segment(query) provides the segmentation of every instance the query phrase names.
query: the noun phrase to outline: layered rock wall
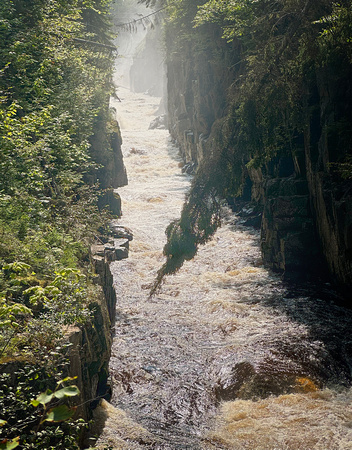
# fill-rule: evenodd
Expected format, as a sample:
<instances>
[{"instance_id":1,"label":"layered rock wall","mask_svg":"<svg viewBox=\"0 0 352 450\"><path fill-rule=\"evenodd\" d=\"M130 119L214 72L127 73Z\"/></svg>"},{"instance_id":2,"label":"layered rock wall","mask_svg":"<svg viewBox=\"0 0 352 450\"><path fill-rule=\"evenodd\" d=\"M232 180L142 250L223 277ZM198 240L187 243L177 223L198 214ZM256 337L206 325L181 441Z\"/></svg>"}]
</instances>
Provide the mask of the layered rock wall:
<instances>
[{"instance_id":1,"label":"layered rock wall","mask_svg":"<svg viewBox=\"0 0 352 450\"><path fill-rule=\"evenodd\" d=\"M92 410L99 402L101 398L109 399L111 392L111 388L109 380L109 364L112 340L112 328L115 322L116 304L116 294L113 284L113 278L110 268L110 263L114 261L124 259L128 257L129 242L132 238L132 234L122 227L112 225L109 236L100 236L99 240L91 246L91 260L96 274L95 285L90 288L90 300L89 307L93 313L91 319L80 328L76 327L70 330L68 339L71 344L70 353L70 376L77 376L77 384L81 393L77 415L89 421L92 417Z\"/></svg>"},{"instance_id":2,"label":"layered rock wall","mask_svg":"<svg viewBox=\"0 0 352 450\"><path fill-rule=\"evenodd\" d=\"M305 276L320 275L331 279L339 287L347 292L352 283L352 179L343 180L334 169L334 165L341 155L349 151L349 144L339 136L349 134L341 126L352 122L352 72L343 68L337 82L336 75L317 69L313 83L307 89L307 121L304 133L299 137L301 144L290 154L274 159L260 169L246 169L247 179L245 186L246 200L251 200L261 207L263 212L261 222L263 259L268 266L289 276ZM227 94L233 81L233 69L223 69L224 65L200 52L196 55L190 51L169 56L168 67L168 104L170 133L180 146L185 163L193 162L198 165L213 149L207 142L217 122L225 118L228 105ZM236 49L231 48L232 67L236 66Z\"/></svg>"},{"instance_id":3,"label":"layered rock wall","mask_svg":"<svg viewBox=\"0 0 352 450\"><path fill-rule=\"evenodd\" d=\"M310 197L310 202L322 253L334 280L348 293L352 283L352 181L350 177L344 179L336 175L336 161L351 150L350 128L352 121L352 68L348 66L341 69L341 75L336 82L336 76L323 69L317 72L317 90L319 101L318 117L310 123L304 136L306 169L306 176Z\"/></svg>"},{"instance_id":4,"label":"layered rock wall","mask_svg":"<svg viewBox=\"0 0 352 450\"><path fill-rule=\"evenodd\" d=\"M131 66L129 75L130 81L130 87L133 92L143 92L157 97L161 97L164 95L165 81L165 68L161 34L161 27L156 27L147 29L145 37L137 48L133 56L133 62Z\"/></svg>"},{"instance_id":5,"label":"layered rock wall","mask_svg":"<svg viewBox=\"0 0 352 450\"><path fill-rule=\"evenodd\" d=\"M220 38L217 29L209 26L209 31L212 35L215 48L206 48L206 43L200 44L201 50L194 51L191 46L182 52L169 55L167 67L168 107L168 119L171 136L179 144L185 163L194 162L197 166L207 155L207 143L213 124L225 115L227 104L227 90L230 86L234 71L227 63L229 56L227 52L228 48ZM236 54L235 43L231 49L231 55ZM217 54L216 59L211 58L208 52Z\"/></svg>"},{"instance_id":6,"label":"layered rock wall","mask_svg":"<svg viewBox=\"0 0 352 450\"><path fill-rule=\"evenodd\" d=\"M121 147L122 141L119 125L117 121L111 116L112 112L107 109L101 113L101 115L97 117L95 127L95 132L90 139L91 149L90 149L92 158L97 164L97 168L85 175L85 181L91 185L98 185L101 190L101 194L98 200L98 205L101 210L106 207L116 216L121 216L121 202L119 197L114 190L128 183L127 174L124 164ZM109 114L109 117L104 117Z\"/></svg>"}]
</instances>

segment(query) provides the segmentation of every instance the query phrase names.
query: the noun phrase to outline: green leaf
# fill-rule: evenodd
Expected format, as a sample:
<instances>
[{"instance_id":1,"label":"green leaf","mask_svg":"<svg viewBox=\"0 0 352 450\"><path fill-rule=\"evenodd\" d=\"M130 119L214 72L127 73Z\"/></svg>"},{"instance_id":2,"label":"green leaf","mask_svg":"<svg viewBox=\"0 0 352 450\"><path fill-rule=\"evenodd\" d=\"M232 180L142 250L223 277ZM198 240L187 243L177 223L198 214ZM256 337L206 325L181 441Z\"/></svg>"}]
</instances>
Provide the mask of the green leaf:
<instances>
[{"instance_id":1,"label":"green leaf","mask_svg":"<svg viewBox=\"0 0 352 450\"><path fill-rule=\"evenodd\" d=\"M7 421L0 419L0 426L4 426L7 422Z\"/></svg>"},{"instance_id":2,"label":"green leaf","mask_svg":"<svg viewBox=\"0 0 352 450\"><path fill-rule=\"evenodd\" d=\"M45 391L47 392L42 393L37 397L36 402L39 402L39 404L43 404L44 405L48 403L52 400L53 396L53 393L49 390Z\"/></svg>"},{"instance_id":3,"label":"green leaf","mask_svg":"<svg viewBox=\"0 0 352 450\"><path fill-rule=\"evenodd\" d=\"M54 297L58 296L61 292L56 286L48 285L44 290L45 294L46 294L50 295Z\"/></svg>"},{"instance_id":4,"label":"green leaf","mask_svg":"<svg viewBox=\"0 0 352 450\"><path fill-rule=\"evenodd\" d=\"M73 385L62 388L54 393L54 396L59 399L61 399L65 397L70 397L75 396L80 394L80 392L77 386Z\"/></svg>"},{"instance_id":5,"label":"green leaf","mask_svg":"<svg viewBox=\"0 0 352 450\"><path fill-rule=\"evenodd\" d=\"M58 386L59 386L63 383L67 381L72 381L77 379L77 376L73 377L66 377L58 382L57 385Z\"/></svg>"},{"instance_id":6,"label":"green leaf","mask_svg":"<svg viewBox=\"0 0 352 450\"><path fill-rule=\"evenodd\" d=\"M17 437L11 440L5 439L4 440L0 442L0 450L11 450L15 448L19 445L19 437Z\"/></svg>"},{"instance_id":7,"label":"green leaf","mask_svg":"<svg viewBox=\"0 0 352 450\"><path fill-rule=\"evenodd\" d=\"M61 405L56 407L49 410L46 418L45 421L52 422L60 422L65 421L72 417L74 415L75 411L76 408L70 408L66 405Z\"/></svg>"},{"instance_id":8,"label":"green leaf","mask_svg":"<svg viewBox=\"0 0 352 450\"><path fill-rule=\"evenodd\" d=\"M32 311L29 308L22 304L16 303L12 305L11 306L11 312L14 314L18 314L22 313L23 314L27 314L32 315Z\"/></svg>"},{"instance_id":9,"label":"green leaf","mask_svg":"<svg viewBox=\"0 0 352 450\"><path fill-rule=\"evenodd\" d=\"M3 269L18 273L19 274L25 274L29 271L31 267L27 264L23 262L17 262L16 260L16 262L4 265Z\"/></svg>"}]
</instances>

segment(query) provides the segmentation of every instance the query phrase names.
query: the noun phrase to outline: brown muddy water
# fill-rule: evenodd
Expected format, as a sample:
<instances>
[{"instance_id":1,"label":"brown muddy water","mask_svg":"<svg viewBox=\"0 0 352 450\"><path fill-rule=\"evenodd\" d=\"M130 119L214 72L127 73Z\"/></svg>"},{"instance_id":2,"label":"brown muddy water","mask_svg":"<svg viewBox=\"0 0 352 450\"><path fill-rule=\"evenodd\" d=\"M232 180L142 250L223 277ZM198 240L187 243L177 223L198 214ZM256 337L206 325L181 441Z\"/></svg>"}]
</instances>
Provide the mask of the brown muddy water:
<instances>
[{"instance_id":1,"label":"brown muddy water","mask_svg":"<svg viewBox=\"0 0 352 450\"><path fill-rule=\"evenodd\" d=\"M110 368L114 384L112 403L116 410L105 404L107 420L97 448L129 449L140 448L166 449L333 450L352 449L351 369L352 365L352 312L334 304L334 296L328 287L289 287L263 267L259 248L260 236L256 230L243 226L229 209L224 208L222 226L211 241L201 248L194 260L186 262L180 272L167 278L159 294L149 300L149 289L164 259L162 254L166 226L179 216L185 194L189 188L190 177L181 173L181 159L166 130L147 130L158 107L159 99L125 90L121 95L121 103L115 104L123 138L123 151L130 184L118 190L122 199L123 215L119 223L132 229L134 234L129 259L112 264L118 301L116 323Z\"/></svg>"}]
</instances>

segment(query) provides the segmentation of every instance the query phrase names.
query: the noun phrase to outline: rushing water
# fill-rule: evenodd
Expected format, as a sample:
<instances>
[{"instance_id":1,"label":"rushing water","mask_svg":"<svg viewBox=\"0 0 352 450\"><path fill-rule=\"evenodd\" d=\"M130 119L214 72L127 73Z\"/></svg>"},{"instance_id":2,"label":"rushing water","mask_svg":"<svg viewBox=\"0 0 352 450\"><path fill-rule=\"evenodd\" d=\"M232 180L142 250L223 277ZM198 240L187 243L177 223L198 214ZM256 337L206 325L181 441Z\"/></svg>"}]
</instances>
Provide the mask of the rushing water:
<instances>
[{"instance_id":1,"label":"rushing water","mask_svg":"<svg viewBox=\"0 0 352 450\"><path fill-rule=\"evenodd\" d=\"M173 219L178 218L191 178L181 172L182 161L166 130L147 130L157 108L159 99L126 91L120 93L121 103L115 104L123 138L123 151L129 179L129 185L118 190L122 198L123 215L119 223L133 230L129 259L112 264L118 300L116 325L111 362L111 371L114 383L113 404L134 420L122 444L109 441L113 448L195 449L322 450L352 449L351 371L352 363L352 312L334 304L327 285L324 289L290 288L263 267L259 249L259 234L255 229L243 227L230 210L224 209L222 226L211 241L200 249L194 260L188 261L176 275L168 276L159 294L149 300L149 290L157 272L164 260L162 249L165 242L165 228ZM149 431L151 439L139 439L136 429L140 426ZM117 419L107 426L118 430L122 423Z\"/></svg>"}]
</instances>

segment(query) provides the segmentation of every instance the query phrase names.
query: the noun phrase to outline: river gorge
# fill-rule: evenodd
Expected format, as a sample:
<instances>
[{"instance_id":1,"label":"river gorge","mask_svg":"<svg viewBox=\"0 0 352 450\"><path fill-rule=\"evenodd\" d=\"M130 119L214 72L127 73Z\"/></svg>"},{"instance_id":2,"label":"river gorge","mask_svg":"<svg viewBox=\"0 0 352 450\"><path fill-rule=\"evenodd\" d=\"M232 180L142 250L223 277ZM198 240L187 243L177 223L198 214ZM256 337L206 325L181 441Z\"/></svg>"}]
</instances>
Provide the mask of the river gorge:
<instances>
[{"instance_id":1,"label":"river gorge","mask_svg":"<svg viewBox=\"0 0 352 450\"><path fill-rule=\"evenodd\" d=\"M199 250L195 258L185 263L178 273L167 277L159 293L150 298L149 293L157 272L164 260L165 226L178 217L192 177L181 172L182 160L166 129L148 129L158 110L160 98L120 90L120 102L114 103L123 139L123 152L129 180L128 185L118 190L122 200L122 217L118 222L133 231L134 238L130 245L129 258L111 264L118 301L110 370L114 387L112 403L116 409L111 408L97 448L109 445L113 448L193 449L304 450L350 449L352 436L351 381L352 341L351 336L352 312L334 303L336 296L329 285L311 286L289 285L263 266L260 250L260 233L256 229L242 225L241 220L224 204L222 216L222 226L211 240ZM121 417L130 422L123 428Z\"/></svg>"}]
</instances>

